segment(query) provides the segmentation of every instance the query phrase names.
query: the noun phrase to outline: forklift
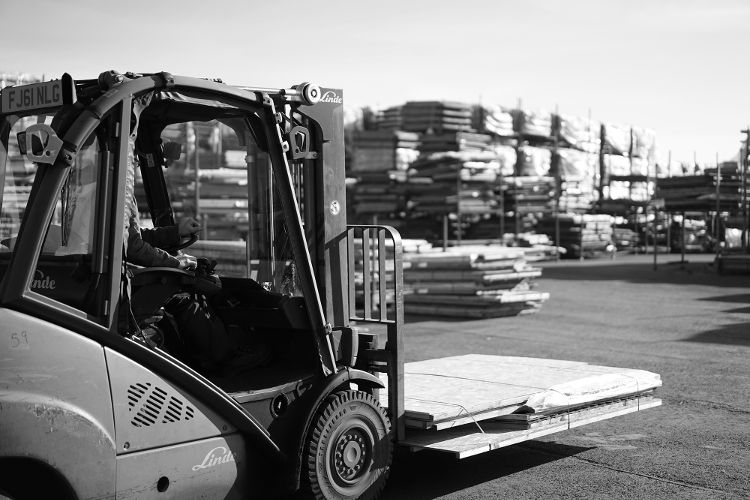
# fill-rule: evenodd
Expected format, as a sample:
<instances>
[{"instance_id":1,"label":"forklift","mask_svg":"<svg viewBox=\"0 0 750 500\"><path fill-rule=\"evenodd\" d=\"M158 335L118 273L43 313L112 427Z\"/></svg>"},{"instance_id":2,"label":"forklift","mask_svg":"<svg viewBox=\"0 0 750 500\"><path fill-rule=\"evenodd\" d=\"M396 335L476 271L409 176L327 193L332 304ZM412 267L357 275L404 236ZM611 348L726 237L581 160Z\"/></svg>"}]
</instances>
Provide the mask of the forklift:
<instances>
[{"instance_id":1,"label":"forklift","mask_svg":"<svg viewBox=\"0 0 750 500\"><path fill-rule=\"evenodd\" d=\"M107 71L95 79L75 80L67 74L55 80L0 89L0 168L2 183L0 227L0 499L179 498L269 498L301 491L320 499L378 498L386 483L395 447L449 450L481 431L482 446L455 454L465 456L660 404L652 393L661 381L608 393L593 401L564 404L551 413L529 410L530 398L522 395L501 407L478 409L456 401L457 414L436 416L430 425L408 401L419 401L407 382L426 374L403 360L403 252L399 232L385 225L346 225L343 91L305 83L285 88L234 87L217 80L177 76L167 73L142 74ZM186 153L171 132L188 122L220 124L246 153L240 186L246 200L226 212L239 237L231 246L240 268L222 276L222 263L200 258L197 266L141 267L128 261L128 206L133 174L141 178L149 215L155 229L172 227L185 200L175 197L168 166ZM198 343L184 332L195 325L179 324L168 310L176 295L212 303L209 325L218 321L238 353L265 352L265 357L235 355L232 369L205 359L219 338L206 326ZM451 374L484 363L489 372L514 360L487 357L449 359ZM188 238L164 250L179 256L196 242ZM501 417L512 418L514 429L500 428ZM523 357L505 373L520 373ZM518 419L531 422L517 431ZM572 414L586 414L573 425Z\"/></svg>"}]
</instances>

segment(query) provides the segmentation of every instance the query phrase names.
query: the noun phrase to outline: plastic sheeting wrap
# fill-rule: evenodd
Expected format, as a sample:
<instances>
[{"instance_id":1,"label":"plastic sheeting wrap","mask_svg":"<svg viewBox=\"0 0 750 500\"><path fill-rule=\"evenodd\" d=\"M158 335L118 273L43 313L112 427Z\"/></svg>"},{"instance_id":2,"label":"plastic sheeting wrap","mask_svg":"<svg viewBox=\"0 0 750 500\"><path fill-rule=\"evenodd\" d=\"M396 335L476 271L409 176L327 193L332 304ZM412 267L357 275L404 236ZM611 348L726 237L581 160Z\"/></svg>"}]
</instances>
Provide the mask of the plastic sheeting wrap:
<instances>
[{"instance_id":1,"label":"plastic sheeting wrap","mask_svg":"<svg viewBox=\"0 0 750 500\"><path fill-rule=\"evenodd\" d=\"M632 156L642 158L651 158L655 155L656 139L655 131L638 127L632 127Z\"/></svg>"},{"instance_id":2,"label":"plastic sheeting wrap","mask_svg":"<svg viewBox=\"0 0 750 500\"><path fill-rule=\"evenodd\" d=\"M528 135L544 137L550 137L552 134L552 115L544 111L532 111L519 109L514 111L514 128L518 133Z\"/></svg>"},{"instance_id":3,"label":"plastic sheeting wrap","mask_svg":"<svg viewBox=\"0 0 750 500\"><path fill-rule=\"evenodd\" d=\"M514 135L513 122L513 118L510 111L499 105L480 105L473 108L472 124L474 129L482 133L486 133L504 137L509 137Z\"/></svg>"},{"instance_id":4,"label":"plastic sheeting wrap","mask_svg":"<svg viewBox=\"0 0 750 500\"><path fill-rule=\"evenodd\" d=\"M561 139L574 148L589 152L598 152L600 145L600 131L601 125L597 122L581 117L562 115L555 115L555 128Z\"/></svg>"},{"instance_id":5,"label":"plastic sheeting wrap","mask_svg":"<svg viewBox=\"0 0 750 500\"><path fill-rule=\"evenodd\" d=\"M614 150L613 152L621 154L629 154L631 143L631 127L624 125L619 125L608 123L604 123L602 129L604 136L604 144Z\"/></svg>"},{"instance_id":6,"label":"plastic sheeting wrap","mask_svg":"<svg viewBox=\"0 0 750 500\"><path fill-rule=\"evenodd\" d=\"M630 158L618 155L613 155L605 154L603 159L604 163L604 171L605 175L614 176L627 176L631 175L631 169Z\"/></svg>"},{"instance_id":7,"label":"plastic sheeting wrap","mask_svg":"<svg viewBox=\"0 0 750 500\"><path fill-rule=\"evenodd\" d=\"M549 149L530 146L524 146L519 148L518 169L519 176L548 176L551 166L551 152Z\"/></svg>"},{"instance_id":8,"label":"plastic sheeting wrap","mask_svg":"<svg viewBox=\"0 0 750 500\"><path fill-rule=\"evenodd\" d=\"M556 165L560 178L564 180L577 180L592 179L595 177L596 157L588 153L572 149L560 148L557 152L557 156Z\"/></svg>"}]
</instances>

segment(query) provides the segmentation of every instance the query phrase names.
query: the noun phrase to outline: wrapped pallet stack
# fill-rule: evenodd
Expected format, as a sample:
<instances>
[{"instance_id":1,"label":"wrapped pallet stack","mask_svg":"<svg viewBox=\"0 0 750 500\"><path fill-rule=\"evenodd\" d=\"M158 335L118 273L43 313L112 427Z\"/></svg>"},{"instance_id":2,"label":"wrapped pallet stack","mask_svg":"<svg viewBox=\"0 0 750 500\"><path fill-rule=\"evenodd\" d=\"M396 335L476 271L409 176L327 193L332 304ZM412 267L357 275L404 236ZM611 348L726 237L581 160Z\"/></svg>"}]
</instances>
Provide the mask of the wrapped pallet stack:
<instances>
[{"instance_id":1,"label":"wrapped pallet stack","mask_svg":"<svg viewBox=\"0 0 750 500\"><path fill-rule=\"evenodd\" d=\"M559 229L559 243L566 251L565 256L574 258L585 257L596 257L604 255L613 250L613 217L605 214L560 214L556 217L548 217L539 222L537 226L538 231L548 235L553 240Z\"/></svg>"},{"instance_id":2,"label":"wrapped pallet stack","mask_svg":"<svg viewBox=\"0 0 750 500\"><path fill-rule=\"evenodd\" d=\"M655 157L656 140L654 131L647 129L606 123L601 126L602 149L601 166L602 172L601 187L601 200L599 207L603 210L616 215L627 215L634 207L645 206L654 194L654 179L656 174Z\"/></svg>"},{"instance_id":3,"label":"wrapped pallet stack","mask_svg":"<svg viewBox=\"0 0 750 500\"><path fill-rule=\"evenodd\" d=\"M529 265L522 249L493 246L467 247L452 247L446 251L438 250L404 254L405 313L410 314L465 318L487 318L508 316L536 312L549 297L549 293L534 290L533 280L541 276L541 269Z\"/></svg>"}]
</instances>

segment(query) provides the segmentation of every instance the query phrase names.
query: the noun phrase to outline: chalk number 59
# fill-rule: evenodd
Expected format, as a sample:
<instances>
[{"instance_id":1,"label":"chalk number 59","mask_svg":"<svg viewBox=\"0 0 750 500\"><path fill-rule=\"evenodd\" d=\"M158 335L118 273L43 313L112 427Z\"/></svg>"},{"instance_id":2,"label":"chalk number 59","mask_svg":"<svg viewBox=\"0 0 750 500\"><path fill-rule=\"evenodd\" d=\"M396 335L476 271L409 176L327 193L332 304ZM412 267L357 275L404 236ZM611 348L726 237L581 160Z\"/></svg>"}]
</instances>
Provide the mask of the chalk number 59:
<instances>
[{"instance_id":1,"label":"chalk number 59","mask_svg":"<svg viewBox=\"0 0 750 500\"><path fill-rule=\"evenodd\" d=\"M23 331L19 332L15 332L11 334L10 339L10 347L13 349L29 349L29 341L27 333L24 329Z\"/></svg>"}]
</instances>

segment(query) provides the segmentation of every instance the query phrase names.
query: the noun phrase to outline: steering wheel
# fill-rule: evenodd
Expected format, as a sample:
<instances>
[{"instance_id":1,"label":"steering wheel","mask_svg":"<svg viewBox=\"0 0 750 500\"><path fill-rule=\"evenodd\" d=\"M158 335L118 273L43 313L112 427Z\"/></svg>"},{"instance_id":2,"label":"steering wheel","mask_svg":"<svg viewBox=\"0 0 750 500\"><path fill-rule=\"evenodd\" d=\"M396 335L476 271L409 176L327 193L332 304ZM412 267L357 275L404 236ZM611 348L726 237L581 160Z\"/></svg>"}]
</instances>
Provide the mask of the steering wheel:
<instances>
[{"instance_id":1,"label":"steering wheel","mask_svg":"<svg viewBox=\"0 0 750 500\"><path fill-rule=\"evenodd\" d=\"M177 245L169 248L172 251L176 251L181 250L190 246L195 243L198 239L198 233L193 233L182 241Z\"/></svg>"}]
</instances>

